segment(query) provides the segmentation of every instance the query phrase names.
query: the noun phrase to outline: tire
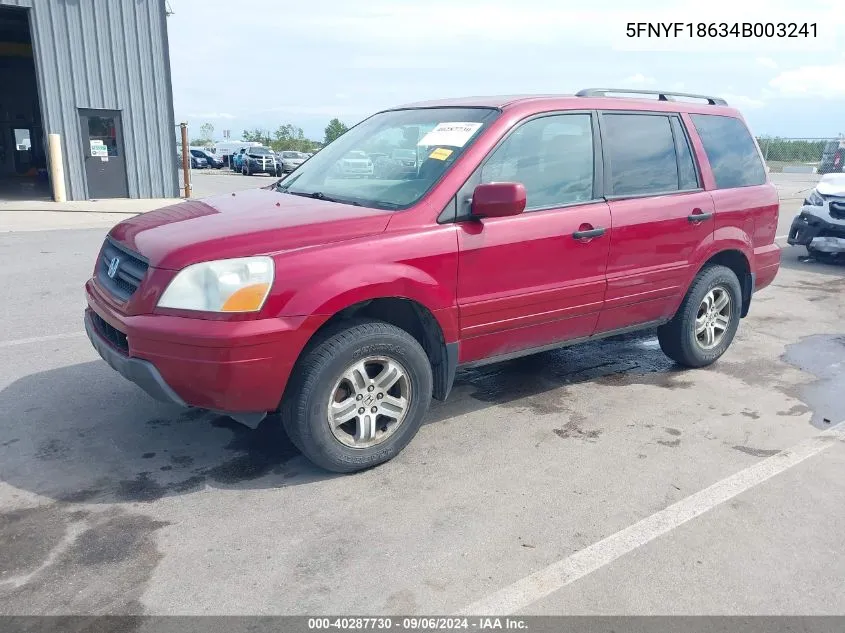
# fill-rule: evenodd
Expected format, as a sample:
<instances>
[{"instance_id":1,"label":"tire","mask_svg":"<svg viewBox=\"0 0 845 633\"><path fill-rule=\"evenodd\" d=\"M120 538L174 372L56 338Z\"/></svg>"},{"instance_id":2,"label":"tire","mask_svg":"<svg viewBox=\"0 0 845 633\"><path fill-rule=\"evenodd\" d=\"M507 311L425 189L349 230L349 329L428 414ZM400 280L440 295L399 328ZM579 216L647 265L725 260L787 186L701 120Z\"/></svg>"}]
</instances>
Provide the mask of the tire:
<instances>
[{"instance_id":1,"label":"tire","mask_svg":"<svg viewBox=\"0 0 845 633\"><path fill-rule=\"evenodd\" d=\"M429 358L418 342L407 332L385 322L368 320L346 321L328 332L307 349L295 368L281 407L282 422L291 441L316 465L333 472L348 473L368 468L390 460L402 451L417 433L430 403L432 390L432 372ZM390 374L389 369L396 369L401 376L384 394L375 384L367 386L363 379L357 391L347 376L356 376L350 369L366 360L367 379ZM403 397L406 404L401 420L383 416L358 415L362 409L394 406ZM338 425L329 424L330 404L336 402L340 412L354 415L349 421ZM372 429L374 435L368 437L361 429Z\"/></svg>"},{"instance_id":2,"label":"tire","mask_svg":"<svg viewBox=\"0 0 845 633\"><path fill-rule=\"evenodd\" d=\"M245 164L242 168L242 175L247 176L251 175L251 173L248 164Z\"/></svg>"},{"instance_id":3,"label":"tire","mask_svg":"<svg viewBox=\"0 0 845 633\"><path fill-rule=\"evenodd\" d=\"M742 307L742 290L736 274L729 268L719 265L708 265L699 272L690 287L680 307L672 320L658 328L658 338L662 351L671 359L683 366L694 368L710 365L723 355L730 345L738 328ZM696 320L702 318L702 311L706 309L705 301L715 297L715 307L721 305L721 296L727 296L729 303L722 309L704 315L704 323L712 323L713 329L705 325L705 330L698 334ZM713 331L713 341L707 340L709 331ZM724 326L721 334L717 331L720 326ZM729 320L724 323L725 316Z\"/></svg>"}]
</instances>

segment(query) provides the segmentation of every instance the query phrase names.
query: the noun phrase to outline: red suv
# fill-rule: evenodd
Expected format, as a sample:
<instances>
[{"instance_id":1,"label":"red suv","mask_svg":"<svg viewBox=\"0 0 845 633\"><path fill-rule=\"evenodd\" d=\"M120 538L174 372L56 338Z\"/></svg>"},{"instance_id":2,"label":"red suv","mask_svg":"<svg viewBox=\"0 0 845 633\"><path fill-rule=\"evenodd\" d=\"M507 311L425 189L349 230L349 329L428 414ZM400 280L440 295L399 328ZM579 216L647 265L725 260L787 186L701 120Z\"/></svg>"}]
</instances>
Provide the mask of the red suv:
<instances>
[{"instance_id":1,"label":"red suv","mask_svg":"<svg viewBox=\"0 0 845 633\"><path fill-rule=\"evenodd\" d=\"M221 412L251 426L277 410L293 443L316 464L337 472L355 471L393 458L416 434L432 397L443 400L449 395L456 369L656 326L662 351L682 366L701 367L717 360L730 344L755 292L773 282L781 256L775 241L779 203L755 141L738 112L716 98L664 92L630 98L621 91L585 90L576 95L470 98L416 104L380 112L358 124L289 175L267 187L177 204L124 221L109 231L87 289L86 330L95 348L112 367L159 400ZM359 178L338 167L350 153L390 154L409 149L417 156L415 171Z\"/></svg>"}]
</instances>

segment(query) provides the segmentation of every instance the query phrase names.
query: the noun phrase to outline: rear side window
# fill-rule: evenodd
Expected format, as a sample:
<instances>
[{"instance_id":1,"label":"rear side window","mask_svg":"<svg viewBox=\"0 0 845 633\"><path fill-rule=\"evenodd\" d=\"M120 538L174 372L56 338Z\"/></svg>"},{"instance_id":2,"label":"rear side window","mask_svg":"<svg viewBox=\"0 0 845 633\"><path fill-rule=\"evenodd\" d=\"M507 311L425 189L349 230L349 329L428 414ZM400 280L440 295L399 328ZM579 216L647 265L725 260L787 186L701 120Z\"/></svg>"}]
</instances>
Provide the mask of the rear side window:
<instances>
[{"instance_id":1,"label":"rear side window","mask_svg":"<svg viewBox=\"0 0 845 633\"><path fill-rule=\"evenodd\" d=\"M739 119L725 116L693 114L691 117L700 137L715 178L717 188L721 189L760 185L766 182L766 172L752 137L745 125Z\"/></svg>"},{"instance_id":2,"label":"rear side window","mask_svg":"<svg viewBox=\"0 0 845 633\"><path fill-rule=\"evenodd\" d=\"M609 160L610 191L613 196L626 196L662 193L679 190L679 173L674 138L669 117L660 115L622 114L604 114L602 118L602 136L606 155Z\"/></svg>"}]
</instances>

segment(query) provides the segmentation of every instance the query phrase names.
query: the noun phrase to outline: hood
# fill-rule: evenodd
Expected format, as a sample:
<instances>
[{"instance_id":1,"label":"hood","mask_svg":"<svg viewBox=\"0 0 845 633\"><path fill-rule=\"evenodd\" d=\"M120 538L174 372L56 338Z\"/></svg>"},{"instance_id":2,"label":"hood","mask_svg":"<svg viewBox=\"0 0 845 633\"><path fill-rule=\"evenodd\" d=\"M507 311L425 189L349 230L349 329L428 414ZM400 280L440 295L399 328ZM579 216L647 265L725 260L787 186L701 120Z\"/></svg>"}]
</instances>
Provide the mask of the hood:
<instances>
[{"instance_id":1,"label":"hood","mask_svg":"<svg viewBox=\"0 0 845 633\"><path fill-rule=\"evenodd\" d=\"M109 233L112 238L145 257L153 267L177 270L201 261L272 253L356 238L384 232L392 212L317 200L263 189L255 189L198 200L190 200L131 218L115 226Z\"/></svg>"},{"instance_id":2,"label":"hood","mask_svg":"<svg viewBox=\"0 0 845 633\"><path fill-rule=\"evenodd\" d=\"M819 194L826 196L841 196L845 197L845 174L825 174L818 183L816 188Z\"/></svg>"}]
</instances>

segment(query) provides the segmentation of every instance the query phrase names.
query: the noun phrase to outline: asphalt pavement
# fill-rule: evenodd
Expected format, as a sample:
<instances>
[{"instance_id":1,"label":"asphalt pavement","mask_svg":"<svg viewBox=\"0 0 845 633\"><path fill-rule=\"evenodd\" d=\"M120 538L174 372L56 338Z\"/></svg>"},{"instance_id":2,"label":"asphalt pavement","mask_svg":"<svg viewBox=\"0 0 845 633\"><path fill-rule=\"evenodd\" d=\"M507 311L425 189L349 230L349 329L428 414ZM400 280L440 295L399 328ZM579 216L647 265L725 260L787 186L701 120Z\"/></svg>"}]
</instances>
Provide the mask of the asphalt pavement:
<instances>
[{"instance_id":1,"label":"asphalt pavement","mask_svg":"<svg viewBox=\"0 0 845 633\"><path fill-rule=\"evenodd\" d=\"M443 614L476 611L524 614L830 614L845 612L844 569L840 535L845 527L845 430L836 424L845 419L845 268L799 261L799 249L785 249L783 267L773 286L759 293L729 352L711 368L681 371L663 356L652 333L622 337L459 373L451 399L433 407L419 435L395 461L349 477L330 475L312 466L292 447L272 416L253 431L227 418L159 404L104 365L82 332L83 289L107 227L98 227L0 233L0 557L0 614Z\"/></svg>"}]
</instances>

